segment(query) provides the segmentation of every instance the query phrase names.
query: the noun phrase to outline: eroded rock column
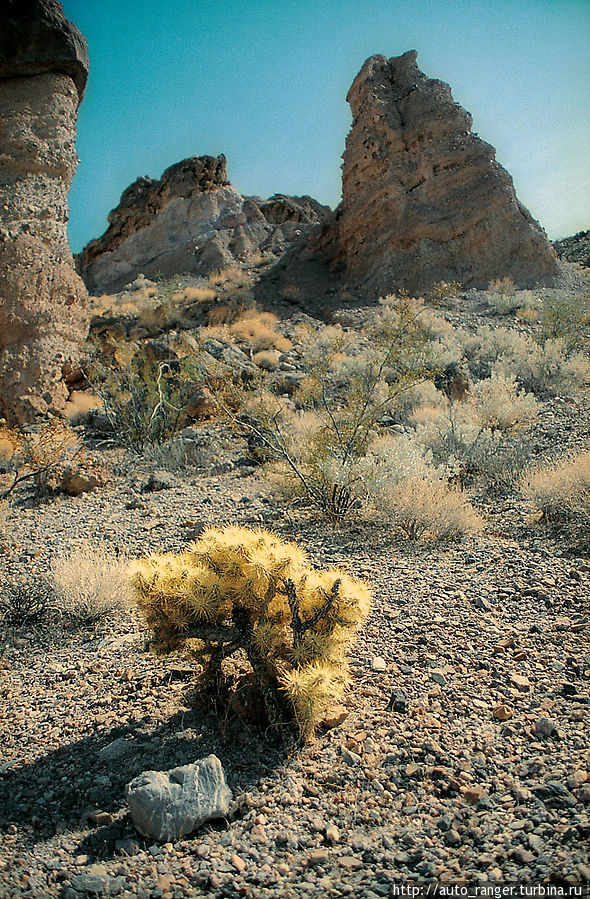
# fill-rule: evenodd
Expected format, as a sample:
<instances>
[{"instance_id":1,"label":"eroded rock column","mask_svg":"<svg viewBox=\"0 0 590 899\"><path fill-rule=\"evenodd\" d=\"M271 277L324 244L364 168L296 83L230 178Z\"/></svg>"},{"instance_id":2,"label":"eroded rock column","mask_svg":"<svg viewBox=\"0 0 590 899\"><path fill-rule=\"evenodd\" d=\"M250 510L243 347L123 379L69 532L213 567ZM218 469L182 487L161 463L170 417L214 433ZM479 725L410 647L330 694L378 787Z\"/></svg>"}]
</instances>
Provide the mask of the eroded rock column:
<instances>
[{"instance_id":1,"label":"eroded rock column","mask_svg":"<svg viewBox=\"0 0 590 899\"><path fill-rule=\"evenodd\" d=\"M80 277L76 274L67 236L68 194L77 163L75 145L77 112L84 92L88 68L86 41L75 27L65 19L61 5L53 0L7 0L8 13L0 30L0 414L11 424L22 424L52 408L60 409L68 395L62 380L62 367L67 360L75 360L87 332L86 289Z\"/></svg>"}]
</instances>

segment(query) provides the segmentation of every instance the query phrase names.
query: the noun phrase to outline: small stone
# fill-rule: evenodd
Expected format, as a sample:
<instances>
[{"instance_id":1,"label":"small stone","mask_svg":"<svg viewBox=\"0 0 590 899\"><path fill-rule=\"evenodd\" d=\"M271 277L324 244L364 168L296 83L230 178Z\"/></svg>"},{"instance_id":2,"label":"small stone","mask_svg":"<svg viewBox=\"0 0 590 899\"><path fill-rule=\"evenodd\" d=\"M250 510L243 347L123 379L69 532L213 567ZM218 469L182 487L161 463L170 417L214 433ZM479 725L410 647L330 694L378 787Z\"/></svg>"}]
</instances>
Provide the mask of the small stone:
<instances>
[{"instance_id":1,"label":"small stone","mask_svg":"<svg viewBox=\"0 0 590 899\"><path fill-rule=\"evenodd\" d=\"M98 826L105 826L113 822L113 817L108 813L101 810L95 810L97 811L90 812L88 816L88 821L91 825Z\"/></svg>"},{"instance_id":2,"label":"small stone","mask_svg":"<svg viewBox=\"0 0 590 899\"><path fill-rule=\"evenodd\" d=\"M469 786L464 786L459 789L466 802L475 805L487 794L483 786L477 785L473 785Z\"/></svg>"},{"instance_id":3,"label":"small stone","mask_svg":"<svg viewBox=\"0 0 590 899\"><path fill-rule=\"evenodd\" d=\"M351 871L356 870L363 867L363 863L361 859L357 857L353 856L342 856L338 858L338 864L346 870Z\"/></svg>"},{"instance_id":4,"label":"small stone","mask_svg":"<svg viewBox=\"0 0 590 899\"><path fill-rule=\"evenodd\" d=\"M535 855L528 850L522 847L518 847L513 850L511 854L513 859L523 866L527 866L531 864L535 861Z\"/></svg>"},{"instance_id":5,"label":"small stone","mask_svg":"<svg viewBox=\"0 0 590 899\"><path fill-rule=\"evenodd\" d=\"M515 674L510 674L510 680L511 684L521 691L528 691L531 685L529 680L526 676Z\"/></svg>"},{"instance_id":6,"label":"small stone","mask_svg":"<svg viewBox=\"0 0 590 899\"><path fill-rule=\"evenodd\" d=\"M348 709L341 705L333 705L328 708L322 720L321 725L324 729L329 730L339 726L348 717L350 713Z\"/></svg>"},{"instance_id":7,"label":"small stone","mask_svg":"<svg viewBox=\"0 0 590 899\"><path fill-rule=\"evenodd\" d=\"M147 771L137 777L127 785L125 792L135 826L142 835L158 841L176 841L209 820L226 816L233 795L227 786L222 765L217 757L212 754L190 765L175 768L165 772Z\"/></svg>"},{"instance_id":8,"label":"small stone","mask_svg":"<svg viewBox=\"0 0 590 899\"><path fill-rule=\"evenodd\" d=\"M397 689L392 692L387 708L388 711L393 711L402 714L407 713L408 702L407 697L403 690Z\"/></svg>"},{"instance_id":9,"label":"small stone","mask_svg":"<svg viewBox=\"0 0 590 899\"><path fill-rule=\"evenodd\" d=\"M314 849L309 852L307 859L308 866L313 867L322 866L326 864L329 857L327 851L322 849Z\"/></svg>"},{"instance_id":10,"label":"small stone","mask_svg":"<svg viewBox=\"0 0 590 899\"><path fill-rule=\"evenodd\" d=\"M340 833L338 828L333 824L331 824L326 827L325 831L325 835L326 841L330 844L337 844L340 840Z\"/></svg>"},{"instance_id":11,"label":"small stone","mask_svg":"<svg viewBox=\"0 0 590 899\"><path fill-rule=\"evenodd\" d=\"M535 733L539 736L549 737L555 732L556 728L555 724L549 719L545 717L540 717L535 723L534 727Z\"/></svg>"},{"instance_id":12,"label":"small stone","mask_svg":"<svg viewBox=\"0 0 590 899\"><path fill-rule=\"evenodd\" d=\"M430 675L432 680L439 685L443 687L447 685L447 680L443 672L439 670L433 670Z\"/></svg>"},{"instance_id":13,"label":"small stone","mask_svg":"<svg viewBox=\"0 0 590 899\"><path fill-rule=\"evenodd\" d=\"M444 840L445 844L451 847L455 847L461 844L461 839L460 835L457 830L452 828L445 833Z\"/></svg>"},{"instance_id":14,"label":"small stone","mask_svg":"<svg viewBox=\"0 0 590 899\"><path fill-rule=\"evenodd\" d=\"M494 708L492 713L493 717L500 721L504 721L508 720L512 718L514 714L513 710L504 704L500 704Z\"/></svg>"},{"instance_id":15,"label":"small stone","mask_svg":"<svg viewBox=\"0 0 590 899\"><path fill-rule=\"evenodd\" d=\"M482 596L477 596L474 601L475 604L478 609L486 613L490 613L494 610L492 604Z\"/></svg>"},{"instance_id":16,"label":"small stone","mask_svg":"<svg viewBox=\"0 0 590 899\"><path fill-rule=\"evenodd\" d=\"M348 749L344 748L342 752L342 757L346 764L352 766L356 765L360 763L361 759L360 755Z\"/></svg>"},{"instance_id":17,"label":"small stone","mask_svg":"<svg viewBox=\"0 0 590 899\"><path fill-rule=\"evenodd\" d=\"M373 671L378 672L385 672L387 669L387 664L384 658L380 656L374 656L371 660L371 667Z\"/></svg>"},{"instance_id":18,"label":"small stone","mask_svg":"<svg viewBox=\"0 0 590 899\"><path fill-rule=\"evenodd\" d=\"M247 867L247 862L243 860L240 856L235 854L231 856L231 863L238 873L242 873Z\"/></svg>"}]
</instances>

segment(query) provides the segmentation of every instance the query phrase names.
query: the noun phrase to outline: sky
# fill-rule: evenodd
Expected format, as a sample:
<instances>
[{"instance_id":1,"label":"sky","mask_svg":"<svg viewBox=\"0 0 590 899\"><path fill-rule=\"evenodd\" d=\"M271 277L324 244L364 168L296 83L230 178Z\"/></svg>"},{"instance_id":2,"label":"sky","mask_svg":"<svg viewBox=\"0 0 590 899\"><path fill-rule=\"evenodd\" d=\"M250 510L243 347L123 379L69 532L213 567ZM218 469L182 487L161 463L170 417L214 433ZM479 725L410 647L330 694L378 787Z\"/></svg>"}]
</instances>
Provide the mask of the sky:
<instances>
[{"instance_id":1,"label":"sky","mask_svg":"<svg viewBox=\"0 0 590 899\"><path fill-rule=\"evenodd\" d=\"M496 148L498 161L512 174L519 198L555 240L590 226L590 0L62 0L65 13L88 38L91 66L88 87L79 112L77 146L80 162L70 195L69 238L75 253L107 228L107 213L118 203L122 191L141 174L159 179L165 168L189 156L226 154L230 182L244 195L307 194L334 207L341 197L341 157L352 120L345 94L366 58L377 53L391 57L416 48L421 70L452 85L453 98L473 114L473 130Z\"/></svg>"}]
</instances>

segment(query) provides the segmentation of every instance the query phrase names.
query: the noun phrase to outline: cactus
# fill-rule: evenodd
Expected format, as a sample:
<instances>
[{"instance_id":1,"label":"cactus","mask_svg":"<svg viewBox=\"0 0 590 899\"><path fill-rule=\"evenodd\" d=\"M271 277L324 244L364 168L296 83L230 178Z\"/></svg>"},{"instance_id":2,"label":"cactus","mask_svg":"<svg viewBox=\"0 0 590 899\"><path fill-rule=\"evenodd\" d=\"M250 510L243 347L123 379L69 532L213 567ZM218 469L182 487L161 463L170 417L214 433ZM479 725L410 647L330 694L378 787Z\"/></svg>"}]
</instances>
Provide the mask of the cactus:
<instances>
[{"instance_id":1,"label":"cactus","mask_svg":"<svg viewBox=\"0 0 590 899\"><path fill-rule=\"evenodd\" d=\"M291 719L304 738L310 737L329 704L339 699L348 683L347 651L369 610L372 597L366 584L335 567L319 572L312 567L308 555L299 547L266 530L232 526L208 529L180 554L158 554L134 561L128 573L140 609L154 635L155 644L166 652L193 641L214 675L224 659L240 649L244 650L255 674L272 724Z\"/></svg>"}]
</instances>

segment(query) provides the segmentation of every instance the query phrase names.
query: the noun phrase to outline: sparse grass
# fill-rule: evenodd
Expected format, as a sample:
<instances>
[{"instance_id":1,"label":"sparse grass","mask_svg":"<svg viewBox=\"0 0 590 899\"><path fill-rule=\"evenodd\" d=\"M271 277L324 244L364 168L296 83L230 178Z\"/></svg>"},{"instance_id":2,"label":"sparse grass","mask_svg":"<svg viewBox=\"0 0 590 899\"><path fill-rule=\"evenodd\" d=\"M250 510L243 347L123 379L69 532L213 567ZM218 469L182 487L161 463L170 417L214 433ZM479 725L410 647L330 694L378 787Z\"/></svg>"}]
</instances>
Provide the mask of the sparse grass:
<instances>
[{"instance_id":1,"label":"sparse grass","mask_svg":"<svg viewBox=\"0 0 590 899\"><path fill-rule=\"evenodd\" d=\"M56 555L51 562L51 571L54 587L59 600L60 611L64 618L80 625L91 625L127 607L129 603L129 589L126 573L128 562L127 557L119 556L110 548L94 546L87 542L71 549L67 553Z\"/></svg>"},{"instance_id":2,"label":"sparse grass","mask_svg":"<svg viewBox=\"0 0 590 899\"><path fill-rule=\"evenodd\" d=\"M253 355L252 360L254 363L264 370L269 371L274 371L279 364L280 354L277 350L262 350Z\"/></svg>"},{"instance_id":3,"label":"sparse grass","mask_svg":"<svg viewBox=\"0 0 590 899\"><path fill-rule=\"evenodd\" d=\"M215 300L218 294L218 292L210 287L188 286L173 295L173 299L178 301L201 302L205 303Z\"/></svg>"}]
</instances>

